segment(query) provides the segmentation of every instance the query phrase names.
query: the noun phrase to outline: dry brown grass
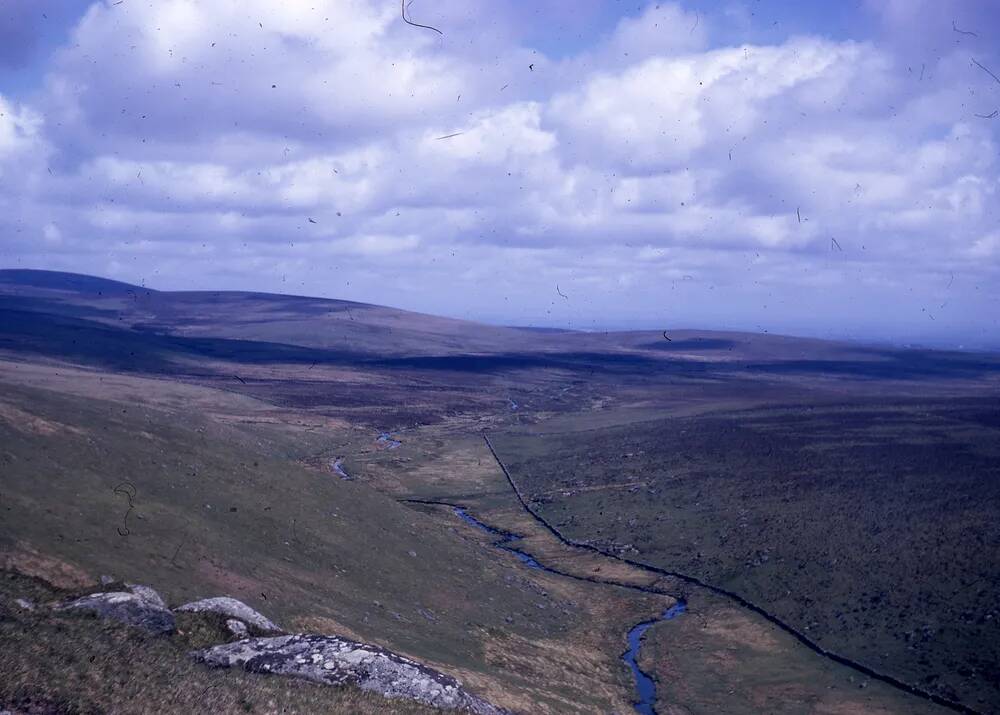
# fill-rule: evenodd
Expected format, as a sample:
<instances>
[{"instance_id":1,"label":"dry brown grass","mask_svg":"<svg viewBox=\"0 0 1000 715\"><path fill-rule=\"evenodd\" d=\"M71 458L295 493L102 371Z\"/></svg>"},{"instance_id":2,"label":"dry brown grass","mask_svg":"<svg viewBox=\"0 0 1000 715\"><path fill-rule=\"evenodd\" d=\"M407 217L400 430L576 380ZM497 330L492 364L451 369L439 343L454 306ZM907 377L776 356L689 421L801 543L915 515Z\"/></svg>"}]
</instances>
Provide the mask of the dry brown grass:
<instances>
[{"instance_id":1,"label":"dry brown grass","mask_svg":"<svg viewBox=\"0 0 1000 715\"><path fill-rule=\"evenodd\" d=\"M42 554L25 541L16 541L12 549L0 551L0 569L14 571L49 582L60 588L74 589L88 586L95 581L87 573L72 564L52 556Z\"/></svg>"},{"instance_id":2,"label":"dry brown grass","mask_svg":"<svg viewBox=\"0 0 1000 715\"><path fill-rule=\"evenodd\" d=\"M5 402L0 401L0 420L9 424L20 433L30 435L52 436L64 432L71 432L77 434L83 434L83 430L52 420L43 418Z\"/></svg>"}]
</instances>

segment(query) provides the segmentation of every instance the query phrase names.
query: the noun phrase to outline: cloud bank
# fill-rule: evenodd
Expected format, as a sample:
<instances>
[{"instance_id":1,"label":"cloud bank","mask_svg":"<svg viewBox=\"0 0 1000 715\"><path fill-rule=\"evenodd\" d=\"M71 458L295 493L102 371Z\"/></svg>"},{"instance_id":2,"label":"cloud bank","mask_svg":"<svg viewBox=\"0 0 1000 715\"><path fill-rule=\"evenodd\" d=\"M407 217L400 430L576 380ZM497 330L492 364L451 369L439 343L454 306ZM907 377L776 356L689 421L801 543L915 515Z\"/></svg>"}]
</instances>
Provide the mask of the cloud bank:
<instances>
[{"instance_id":1,"label":"cloud bank","mask_svg":"<svg viewBox=\"0 0 1000 715\"><path fill-rule=\"evenodd\" d=\"M409 15L445 34L405 25L394 3L357 0L299 3L171 0L152 2L93 3L76 19L32 92L0 93L0 259L5 265L77 270L169 288L249 288L345 297L471 318L583 328L679 325L986 344L1000 332L1000 155L998 151L1000 53L988 27L1000 27L1000 12L983 3L882 3L858 12L854 36L835 36L822 28L765 42L737 41L746 15L660 3L602 25L563 25L558 4L413 3Z\"/></svg>"}]
</instances>

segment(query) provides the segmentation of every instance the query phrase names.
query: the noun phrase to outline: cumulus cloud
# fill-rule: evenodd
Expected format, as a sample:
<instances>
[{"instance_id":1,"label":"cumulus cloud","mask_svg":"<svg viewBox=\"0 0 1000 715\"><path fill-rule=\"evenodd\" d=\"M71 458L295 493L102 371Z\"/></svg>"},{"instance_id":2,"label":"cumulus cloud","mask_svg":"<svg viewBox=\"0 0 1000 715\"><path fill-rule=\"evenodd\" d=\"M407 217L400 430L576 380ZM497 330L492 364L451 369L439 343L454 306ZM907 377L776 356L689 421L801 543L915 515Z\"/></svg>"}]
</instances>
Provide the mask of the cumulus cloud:
<instances>
[{"instance_id":1,"label":"cumulus cloud","mask_svg":"<svg viewBox=\"0 0 1000 715\"><path fill-rule=\"evenodd\" d=\"M258 0L167 0L157 3L93 3L78 20L66 45L49 60L42 86L22 102L0 97L0 170L6 262L88 270L186 287L254 287L315 292L453 313L458 291L469 317L591 326L670 320L751 328L809 329L812 318L831 329L911 319L829 310L822 298L831 290L926 321L920 309L956 271L965 276L966 323L995 298L997 279L998 120L985 118L1000 101L1000 86L986 72L997 52L944 24L949 41L915 65L916 33L932 36L947 14L930 2L917 25L892 2L871 7L881 39L796 35L770 43L731 43L726 14L706 14L674 3L651 4L569 49L544 45L530 12L486 2L426 4L423 19L446 29L445 37L400 23L397 7L363 0L279 4ZM957 18L973 27L991 16L988 6L965 7ZM540 3L534 13L555 25L558 4ZM576 301L550 300L554 283L575 293ZM583 3L582 17L598 17L597 5Z\"/></svg>"}]
</instances>

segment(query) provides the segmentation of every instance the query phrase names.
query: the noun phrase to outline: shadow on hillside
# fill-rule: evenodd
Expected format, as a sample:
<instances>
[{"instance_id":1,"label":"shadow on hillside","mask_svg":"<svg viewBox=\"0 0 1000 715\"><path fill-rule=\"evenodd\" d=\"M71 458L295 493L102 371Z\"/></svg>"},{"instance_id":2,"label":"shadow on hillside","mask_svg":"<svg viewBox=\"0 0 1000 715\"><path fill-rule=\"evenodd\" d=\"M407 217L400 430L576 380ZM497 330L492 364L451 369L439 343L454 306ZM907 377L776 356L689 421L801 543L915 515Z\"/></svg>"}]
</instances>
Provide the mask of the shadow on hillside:
<instances>
[{"instance_id":1,"label":"shadow on hillside","mask_svg":"<svg viewBox=\"0 0 1000 715\"><path fill-rule=\"evenodd\" d=\"M637 346L644 349L659 351L687 351L732 350L737 344L734 340L715 338L690 338L688 339L676 339L669 341L665 340L643 343Z\"/></svg>"},{"instance_id":2,"label":"shadow on hillside","mask_svg":"<svg viewBox=\"0 0 1000 715\"><path fill-rule=\"evenodd\" d=\"M198 370L198 358L249 364L319 364L366 366L374 369L441 371L468 373L494 373L520 369L543 368L584 372L645 373L654 372L703 373L712 366L706 363L675 360L667 361L634 353L537 353L527 352L480 355L455 355L387 357L370 352L306 347L272 342L222 338L176 336L148 330L121 328L68 315L59 315L5 308L7 301L3 299L0 306L0 350L64 359L126 371L196 374L216 372L207 368Z\"/></svg>"},{"instance_id":3,"label":"shadow on hillside","mask_svg":"<svg viewBox=\"0 0 1000 715\"><path fill-rule=\"evenodd\" d=\"M951 352L938 352L906 350L862 349L854 351L872 355L872 360L793 360L777 362L757 362L745 364L745 369L751 372L761 372L775 374L802 374L847 377L876 380L881 379L911 380L933 378L957 379L978 377L1000 373L1000 359L993 356Z\"/></svg>"},{"instance_id":4,"label":"shadow on hillside","mask_svg":"<svg viewBox=\"0 0 1000 715\"><path fill-rule=\"evenodd\" d=\"M688 377L701 379L734 377L734 373L794 374L874 379L968 378L1000 372L1000 359L991 356L961 353L868 349L871 360L800 360L749 363L708 361L660 357L651 352L520 352L390 357L360 350L315 348L273 342L226 338L190 337L117 327L74 316L17 309L21 302L0 296L0 349L16 353L64 359L123 371L201 375L218 374L219 369L199 365L199 359L246 364L323 364L364 367L389 371L406 370L484 374L543 368L583 374ZM723 349L724 340L695 339L702 349ZM716 347L704 348L706 342Z\"/></svg>"},{"instance_id":5,"label":"shadow on hillside","mask_svg":"<svg viewBox=\"0 0 1000 715\"><path fill-rule=\"evenodd\" d=\"M0 295L0 309L5 310L36 313L42 314L42 319L47 319L45 314L80 318L113 319L118 317L120 311L79 303L73 303L57 300L32 297L7 295Z\"/></svg>"},{"instance_id":6,"label":"shadow on hillside","mask_svg":"<svg viewBox=\"0 0 1000 715\"><path fill-rule=\"evenodd\" d=\"M284 344L220 338L196 338L125 329L63 315L56 315L0 308L0 349L64 359L126 371L191 374L216 372L208 369L198 370L196 358L202 358L253 364L270 363L321 363L347 364L363 362L366 356L359 353L310 348Z\"/></svg>"}]
</instances>

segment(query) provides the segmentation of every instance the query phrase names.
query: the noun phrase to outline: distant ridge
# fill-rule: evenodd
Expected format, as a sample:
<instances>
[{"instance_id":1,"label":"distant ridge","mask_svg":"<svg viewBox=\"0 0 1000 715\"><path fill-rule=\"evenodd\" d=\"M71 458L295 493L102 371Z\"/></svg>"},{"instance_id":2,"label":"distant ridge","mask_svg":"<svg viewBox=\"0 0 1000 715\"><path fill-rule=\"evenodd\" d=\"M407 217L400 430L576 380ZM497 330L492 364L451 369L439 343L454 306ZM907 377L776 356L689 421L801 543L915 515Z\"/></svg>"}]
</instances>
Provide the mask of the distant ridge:
<instances>
[{"instance_id":1,"label":"distant ridge","mask_svg":"<svg viewBox=\"0 0 1000 715\"><path fill-rule=\"evenodd\" d=\"M508 327L517 330L540 333L558 334L563 333L572 333L581 332L576 330L567 328L548 327L526 326L518 326L506 326Z\"/></svg>"},{"instance_id":2,"label":"distant ridge","mask_svg":"<svg viewBox=\"0 0 1000 715\"><path fill-rule=\"evenodd\" d=\"M301 349L327 351L308 358L354 365L358 358L411 361L409 367L464 372L521 369L542 364L559 370L610 369L648 374L658 371L702 375L719 370L772 375L823 375L834 378L883 378L971 377L1000 371L1000 355L994 352L964 352L897 348L782 335L668 327L664 330L594 331L528 326L501 326L334 298L232 290L168 291L149 288L100 277L48 270L0 269L0 350L31 351L45 343L54 356L68 345L95 347L107 339L122 348L130 340L139 339L144 350L175 352L247 357L251 342L256 361L264 350L273 356L305 358ZM152 336L171 337L169 344L152 340Z\"/></svg>"},{"instance_id":3,"label":"distant ridge","mask_svg":"<svg viewBox=\"0 0 1000 715\"><path fill-rule=\"evenodd\" d=\"M89 275L66 272L32 269L0 269L0 283L53 290L66 290L84 293L115 295L142 292L154 293L159 291L123 282Z\"/></svg>"}]
</instances>

